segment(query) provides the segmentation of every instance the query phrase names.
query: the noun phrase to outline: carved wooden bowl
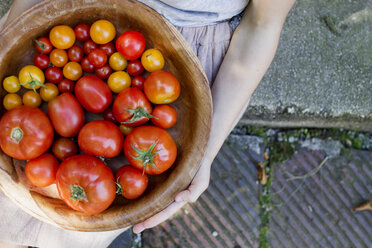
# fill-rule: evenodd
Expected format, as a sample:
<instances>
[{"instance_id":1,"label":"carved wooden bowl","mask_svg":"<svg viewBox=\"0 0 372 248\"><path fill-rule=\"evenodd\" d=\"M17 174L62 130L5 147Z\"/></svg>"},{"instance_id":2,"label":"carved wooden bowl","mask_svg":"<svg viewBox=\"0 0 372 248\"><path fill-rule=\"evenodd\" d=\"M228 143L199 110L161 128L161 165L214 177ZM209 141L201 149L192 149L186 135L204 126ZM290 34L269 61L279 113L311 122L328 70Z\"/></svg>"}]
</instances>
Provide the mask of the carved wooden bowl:
<instances>
[{"instance_id":1,"label":"carved wooden bowl","mask_svg":"<svg viewBox=\"0 0 372 248\"><path fill-rule=\"evenodd\" d=\"M177 30L163 18L150 8L136 1L124 0L108 0L104 1L94 0L58 0L53 1L45 1L33 7L11 22L0 34L0 82L8 75L17 75L22 66L32 63L36 51L33 46L33 40L39 36L48 35L49 30L54 26L60 24L66 24L72 27L80 23L91 24L98 19L106 19L112 22L117 30L117 36L123 32L130 29L138 30L145 36L148 48L157 48L162 52L166 60L165 69L175 74L181 85L181 94L178 100L171 104L177 109L178 117L177 125L168 130L177 144L178 154L175 164L164 174L149 177L149 186L144 195L138 199L130 201L118 196L112 205L105 211L99 214L91 216L72 210L59 199L55 184L45 188L33 187L24 175L24 168L26 161L15 160L7 156L0 149L0 186L6 195L26 211L41 220L67 229L83 231L102 231L123 228L144 220L163 209L173 201L176 194L188 186L198 169L209 137L212 109L210 89L201 65L191 48ZM121 157L108 162L113 171L125 163ZM2 97L7 93L0 89ZM92 116L87 118L101 118Z\"/></svg>"}]
</instances>

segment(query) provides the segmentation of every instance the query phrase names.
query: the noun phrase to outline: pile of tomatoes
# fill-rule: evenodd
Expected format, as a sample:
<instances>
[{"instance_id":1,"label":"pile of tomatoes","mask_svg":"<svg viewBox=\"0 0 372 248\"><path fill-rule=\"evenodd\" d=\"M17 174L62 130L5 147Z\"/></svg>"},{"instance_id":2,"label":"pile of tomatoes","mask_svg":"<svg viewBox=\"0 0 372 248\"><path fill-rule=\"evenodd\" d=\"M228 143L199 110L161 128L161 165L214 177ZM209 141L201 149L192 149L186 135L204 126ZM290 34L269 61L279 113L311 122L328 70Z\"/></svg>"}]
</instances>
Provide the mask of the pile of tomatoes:
<instances>
[{"instance_id":1,"label":"pile of tomatoes","mask_svg":"<svg viewBox=\"0 0 372 248\"><path fill-rule=\"evenodd\" d=\"M38 187L45 187L56 183L60 197L67 205L76 210L91 214L102 212L110 206L118 193L128 199L135 199L144 193L148 184L148 174L157 175L170 168L176 159L177 147L171 136L165 129L172 127L176 123L177 115L176 110L168 104L173 102L180 96L180 85L177 78L171 73L162 69L165 63L163 55L159 50L151 48L146 50L146 40L139 31L129 30L119 35L115 42L116 30L113 24L106 20L98 20L91 25L79 24L73 28L66 25L54 26L49 33L49 37L40 37L34 41L38 53L34 58L34 64L24 66L17 75L8 76L3 81L3 87L8 93L3 99L3 105L7 111L0 119L0 146L4 153L16 159L28 160L25 169L25 175L31 183ZM129 163L118 169L115 175L111 169L105 162L105 158L114 158L123 152ZM87 114L95 116L94 121L87 121Z\"/></svg>"}]
</instances>

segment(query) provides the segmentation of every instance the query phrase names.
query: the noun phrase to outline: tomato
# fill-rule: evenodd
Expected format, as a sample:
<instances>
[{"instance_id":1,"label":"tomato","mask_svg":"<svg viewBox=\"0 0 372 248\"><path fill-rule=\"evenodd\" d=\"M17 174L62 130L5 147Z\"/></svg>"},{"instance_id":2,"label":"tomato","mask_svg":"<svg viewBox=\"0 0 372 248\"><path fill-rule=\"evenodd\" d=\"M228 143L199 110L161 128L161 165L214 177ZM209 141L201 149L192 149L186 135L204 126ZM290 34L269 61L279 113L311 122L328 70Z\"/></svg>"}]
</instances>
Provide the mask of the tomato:
<instances>
[{"instance_id":1,"label":"tomato","mask_svg":"<svg viewBox=\"0 0 372 248\"><path fill-rule=\"evenodd\" d=\"M132 61L128 63L127 70L129 74L129 75L134 76L138 76L142 74L144 70L144 68L139 60L134 60L136 61Z\"/></svg>"},{"instance_id":2,"label":"tomato","mask_svg":"<svg viewBox=\"0 0 372 248\"><path fill-rule=\"evenodd\" d=\"M21 97L17 94L13 93L12 93L5 95L5 97L3 99L3 105L6 110L10 110L14 108L22 105L22 101Z\"/></svg>"},{"instance_id":3,"label":"tomato","mask_svg":"<svg viewBox=\"0 0 372 248\"><path fill-rule=\"evenodd\" d=\"M114 116L113 113L112 108L108 108L104 111L103 116L104 120L109 121L115 124L117 123L117 121Z\"/></svg>"},{"instance_id":4,"label":"tomato","mask_svg":"<svg viewBox=\"0 0 372 248\"><path fill-rule=\"evenodd\" d=\"M74 43L76 38L74 30L70 27L66 25L57 25L52 28L49 34L49 38L54 47L58 48L59 49L67 49L73 46Z\"/></svg>"},{"instance_id":5,"label":"tomato","mask_svg":"<svg viewBox=\"0 0 372 248\"><path fill-rule=\"evenodd\" d=\"M132 78L132 83L131 81L132 87L136 87L142 90L144 89L144 84L145 78L141 76L136 76Z\"/></svg>"},{"instance_id":6,"label":"tomato","mask_svg":"<svg viewBox=\"0 0 372 248\"><path fill-rule=\"evenodd\" d=\"M109 57L113 54L115 53L116 49L115 50L115 45L111 42L107 43L102 45L101 44L99 48L106 52L107 57Z\"/></svg>"},{"instance_id":7,"label":"tomato","mask_svg":"<svg viewBox=\"0 0 372 248\"><path fill-rule=\"evenodd\" d=\"M49 55L50 61L54 66L59 67L63 67L68 61L68 55L66 51L62 49L53 49L51 53Z\"/></svg>"},{"instance_id":8,"label":"tomato","mask_svg":"<svg viewBox=\"0 0 372 248\"><path fill-rule=\"evenodd\" d=\"M107 83L110 89L115 93L119 93L125 89L130 87L131 83L131 79L127 72L122 71L118 71L113 73L109 76Z\"/></svg>"},{"instance_id":9,"label":"tomato","mask_svg":"<svg viewBox=\"0 0 372 248\"><path fill-rule=\"evenodd\" d=\"M23 94L22 101L24 105L32 107L39 107L41 105L42 101L41 97L40 96L37 92L31 91L27 91L27 92Z\"/></svg>"},{"instance_id":10,"label":"tomato","mask_svg":"<svg viewBox=\"0 0 372 248\"><path fill-rule=\"evenodd\" d=\"M115 175L116 181L119 187L119 193L124 197L127 199L136 199L144 193L148 185L148 178L147 174L143 174L143 172L129 165L124 165L126 166L123 166L117 171Z\"/></svg>"},{"instance_id":11,"label":"tomato","mask_svg":"<svg viewBox=\"0 0 372 248\"><path fill-rule=\"evenodd\" d=\"M157 71L163 69L165 61L164 62L164 58L162 54L159 50L155 49L148 49L142 54L141 58L141 62L143 66L147 71L152 72Z\"/></svg>"},{"instance_id":12,"label":"tomato","mask_svg":"<svg viewBox=\"0 0 372 248\"><path fill-rule=\"evenodd\" d=\"M74 82L72 80L64 78L64 79L61 80L58 84L58 90L60 93L71 92L69 93L73 92L74 88Z\"/></svg>"},{"instance_id":13,"label":"tomato","mask_svg":"<svg viewBox=\"0 0 372 248\"><path fill-rule=\"evenodd\" d=\"M90 31L90 35L93 41L98 44L105 44L111 41L115 38L116 34L116 31L114 25L110 22L106 20L99 20L95 22L91 25Z\"/></svg>"},{"instance_id":14,"label":"tomato","mask_svg":"<svg viewBox=\"0 0 372 248\"><path fill-rule=\"evenodd\" d=\"M55 98L59 94L58 87L54 84L50 83L46 83L45 86L40 89L40 95L43 101L48 102Z\"/></svg>"},{"instance_id":15,"label":"tomato","mask_svg":"<svg viewBox=\"0 0 372 248\"><path fill-rule=\"evenodd\" d=\"M81 106L75 97L70 93L64 93L51 100L48 104L48 114L56 132L60 135L64 137L72 137L77 135L84 123L85 118L84 116L84 112Z\"/></svg>"},{"instance_id":16,"label":"tomato","mask_svg":"<svg viewBox=\"0 0 372 248\"><path fill-rule=\"evenodd\" d=\"M44 54L49 54L53 48L53 46L49 39L50 38L44 37L39 37L39 38L35 40L35 47L39 53Z\"/></svg>"},{"instance_id":17,"label":"tomato","mask_svg":"<svg viewBox=\"0 0 372 248\"><path fill-rule=\"evenodd\" d=\"M119 126L121 133L122 131L123 135L127 136L133 129L134 128L129 126L122 124Z\"/></svg>"},{"instance_id":18,"label":"tomato","mask_svg":"<svg viewBox=\"0 0 372 248\"><path fill-rule=\"evenodd\" d=\"M43 85L45 81L45 77L43 71L37 67L33 65L25 65L19 72L18 78L19 80L20 85L24 86L27 89L32 89L35 91Z\"/></svg>"},{"instance_id":19,"label":"tomato","mask_svg":"<svg viewBox=\"0 0 372 248\"><path fill-rule=\"evenodd\" d=\"M97 158L87 155L76 155L66 159L61 163L57 172L56 179L57 189L62 200L70 207L75 210L83 212L91 215L99 213L108 208L114 200L116 195L116 186L113 173L110 168Z\"/></svg>"},{"instance_id":20,"label":"tomato","mask_svg":"<svg viewBox=\"0 0 372 248\"><path fill-rule=\"evenodd\" d=\"M81 41L85 41L89 39L90 37L90 26L86 24L78 24L74 29L75 35L77 40Z\"/></svg>"},{"instance_id":21,"label":"tomato","mask_svg":"<svg viewBox=\"0 0 372 248\"><path fill-rule=\"evenodd\" d=\"M105 64L105 65L99 68L97 68L95 69L95 73L97 77L103 80L108 78L111 75L112 71L111 67L107 64Z\"/></svg>"},{"instance_id":22,"label":"tomato","mask_svg":"<svg viewBox=\"0 0 372 248\"><path fill-rule=\"evenodd\" d=\"M81 61L81 63L80 63L83 70L85 72L91 73L95 71L95 67L90 63L88 57L84 57Z\"/></svg>"},{"instance_id":23,"label":"tomato","mask_svg":"<svg viewBox=\"0 0 372 248\"><path fill-rule=\"evenodd\" d=\"M47 80L48 81L52 83L56 83L60 82L63 78L63 74L62 70L58 67L52 66L53 67L48 67L45 72L45 76Z\"/></svg>"},{"instance_id":24,"label":"tomato","mask_svg":"<svg viewBox=\"0 0 372 248\"><path fill-rule=\"evenodd\" d=\"M104 50L98 48L91 51L88 56L89 62L94 66L98 68L101 67L106 64L107 60L107 55Z\"/></svg>"},{"instance_id":25,"label":"tomato","mask_svg":"<svg viewBox=\"0 0 372 248\"><path fill-rule=\"evenodd\" d=\"M112 93L106 83L101 80L97 77L90 75L86 75L81 78L75 85L75 94L78 100L85 109L90 112L94 113L98 113L102 112L111 104L112 100Z\"/></svg>"},{"instance_id":26,"label":"tomato","mask_svg":"<svg viewBox=\"0 0 372 248\"><path fill-rule=\"evenodd\" d=\"M145 123L151 118L152 106L146 98L142 91L137 88L128 88L121 92L116 98L113 105L113 113L116 120L128 126L137 126Z\"/></svg>"},{"instance_id":27,"label":"tomato","mask_svg":"<svg viewBox=\"0 0 372 248\"><path fill-rule=\"evenodd\" d=\"M150 120L155 124L155 125L165 129L172 127L176 122L177 120L177 114L176 110L172 107L168 105L157 105L153 110L152 115L155 117Z\"/></svg>"},{"instance_id":28,"label":"tomato","mask_svg":"<svg viewBox=\"0 0 372 248\"><path fill-rule=\"evenodd\" d=\"M90 52L99 47L98 46L95 42L92 41L92 40L88 40L84 42L83 47L84 53L87 55L89 55Z\"/></svg>"},{"instance_id":29,"label":"tomato","mask_svg":"<svg viewBox=\"0 0 372 248\"><path fill-rule=\"evenodd\" d=\"M48 56L44 54L37 54L36 56L35 54L33 61L35 66L36 66L41 69L46 69L49 65L50 61Z\"/></svg>"},{"instance_id":30,"label":"tomato","mask_svg":"<svg viewBox=\"0 0 372 248\"><path fill-rule=\"evenodd\" d=\"M1 117L0 124L0 146L4 153L14 158L22 160L29 160L38 157L47 151L52 143L54 134L53 128L47 116L38 108L26 106L20 106L7 112Z\"/></svg>"},{"instance_id":31,"label":"tomato","mask_svg":"<svg viewBox=\"0 0 372 248\"><path fill-rule=\"evenodd\" d=\"M146 79L144 83L144 92L149 101L155 104L166 104L170 103L174 101L179 97L180 93L180 85L178 80L172 73L165 71L159 70L161 71L156 71L151 73Z\"/></svg>"},{"instance_id":32,"label":"tomato","mask_svg":"<svg viewBox=\"0 0 372 248\"><path fill-rule=\"evenodd\" d=\"M128 60L135 60L141 57L141 56L145 49L146 43L144 36L139 32L137 31L131 30L123 33L117 38L116 43L116 48L118 52L123 55L123 57L127 59Z\"/></svg>"},{"instance_id":33,"label":"tomato","mask_svg":"<svg viewBox=\"0 0 372 248\"><path fill-rule=\"evenodd\" d=\"M84 55L83 47L82 49L79 45L75 45L70 48L69 49L67 53L68 55L69 60L73 62L80 62L82 59Z\"/></svg>"},{"instance_id":34,"label":"tomato","mask_svg":"<svg viewBox=\"0 0 372 248\"><path fill-rule=\"evenodd\" d=\"M25 167L25 174L29 181L36 186L41 187L45 187L50 185L54 183L56 178L56 175L59 164L56 158L52 154L46 153L39 157L32 159L28 161Z\"/></svg>"},{"instance_id":35,"label":"tomato","mask_svg":"<svg viewBox=\"0 0 372 248\"><path fill-rule=\"evenodd\" d=\"M78 144L82 152L91 155L103 157L110 158L117 156L121 151L123 147L123 136L118 126L117 126L111 122L103 120L97 120L88 123L83 126L79 133L78 140Z\"/></svg>"},{"instance_id":36,"label":"tomato","mask_svg":"<svg viewBox=\"0 0 372 248\"><path fill-rule=\"evenodd\" d=\"M3 81L3 88L9 93L15 93L19 91L21 87L19 83L19 81L17 77L15 76L7 76Z\"/></svg>"},{"instance_id":37,"label":"tomato","mask_svg":"<svg viewBox=\"0 0 372 248\"><path fill-rule=\"evenodd\" d=\"M65 78L75 81L79 79L82 75L83 73L82 68L80 64L76 62L69 62L64 66L63 70L63 74Z\"/></svg>"},{"instance_id":38,"label":"tomato","mask_svg":"<svg viewBox=\"0 0 372 248\"><path fill-rule=\"evenodd\" d=\"M145 173L153 175L159 174L170 168L173 164L177 155L177 148L175 143L169 133L162 128L151 126L142 126L134 129L127 135L124 144L124 154L130 164L140 170L144 170Z\"/></svg>"},{"instance_id":39,"label":"tomato","mask_svg":"<svg viewBox=\"0 0 372 248\"><path fill-rule=\"evenodd\" d=\"M127 65L127 60L118 52L116 52L110 56L109 60L109 64L111 68L115 71L121 71L125 69Z\"/></svg>"},{"instance_id":40,"label":"tomato","mask_svg":"<svg viewBox=\"0 0 372 248\"><path fill-rule=\"evenodd\" d=\"M76 143L70 139L68 138L61 137L54 141L53 145L52 146L52 151L55 156L61 161L62 161L67 158L74 155L78 152Z\"/></svg>"}]
</instances>

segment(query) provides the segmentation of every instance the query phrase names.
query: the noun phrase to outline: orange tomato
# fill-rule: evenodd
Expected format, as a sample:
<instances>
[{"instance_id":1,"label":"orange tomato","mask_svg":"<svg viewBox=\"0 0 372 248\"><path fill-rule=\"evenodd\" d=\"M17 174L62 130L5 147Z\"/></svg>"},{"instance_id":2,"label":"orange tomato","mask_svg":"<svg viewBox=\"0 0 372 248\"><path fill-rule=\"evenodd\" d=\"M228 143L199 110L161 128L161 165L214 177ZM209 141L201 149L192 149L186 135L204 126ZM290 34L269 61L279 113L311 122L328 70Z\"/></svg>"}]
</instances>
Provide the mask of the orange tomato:
<instances>
[{"instance_id":1,"label":"orange tomato","mask_svg":"<svg viewBox=\"0 0 372 248\"><path fill-rule=\"evenodd\" d=\"M49 38L53 46L59 49L67 49L71 47L72 47L75 42L76 38L74 30L70 27L66 25L57 25L59 26L54 26L51 30L49 34Z\"/></svg>"}]
</instances>

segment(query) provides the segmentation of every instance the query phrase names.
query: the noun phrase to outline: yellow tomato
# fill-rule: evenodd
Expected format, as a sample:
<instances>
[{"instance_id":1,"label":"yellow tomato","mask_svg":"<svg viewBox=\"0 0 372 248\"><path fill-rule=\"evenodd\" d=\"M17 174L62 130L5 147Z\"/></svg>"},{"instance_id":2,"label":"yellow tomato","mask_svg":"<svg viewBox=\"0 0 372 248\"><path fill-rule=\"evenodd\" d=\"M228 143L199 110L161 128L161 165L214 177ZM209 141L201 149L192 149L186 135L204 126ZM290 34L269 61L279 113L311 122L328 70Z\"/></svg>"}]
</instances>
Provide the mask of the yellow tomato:
<instances>
[{"instance_id":1,"label":"yellow tomato","mask_svg":"<svg viewBox=\"0 0 372 248\"><path fill-rule=\"evenodd\" d=\"M3 87L7 92L11 93L15 93L20 90L21 86L20 86L18 78L15 76L7 76L3 81Z\"/></svg>"},{"instance_id":2,"label":"yellow tomato","mask_svg":"<svg viewBox=\"0 0 372 248\"><path fill-rule=\"evenodd\" d=\"M143 53L141 58L141 62L146 71L152 72L160 70L163 68L165 63L164 58L162 54L159 50L155 49L148 49Z\"/></svg>"},{"instance_id":3,"label":"yellow tomato","mask_svg":"<svg viewBox=\"0 0 372 248\"><path fill-rule=\"evenodd\" d=\"M68 61L68 55L66 51L62 49L53 49L50 54L49 57L50 57L50 61L54 66L59 67L63 67Z\"/></svg>"},{"instance_id":4,"label":"yellow tomato","mask_svg":"<svg viewBox=\"0 0 372 248\"><path fill-rule=\"evenodd\" d=\"M120 128L120 130L123 134L124 135L126 136L127 135L133 130L133 127L128 126L121 124L119 128Z\"/></svg>"},{"instance_id":5,"label":"yellow tomato","mask_svg":"<svg viewBox=\"0 0 372 248\"><path fill-rule=\"evenodd\" d=\"M111 74L108 79L108 85L111 90L115 93L119 93L125 89L130 87L131 83L131 79L128 73L127 73L123 71L118 71Z\"/></svg>"},{"instance_id":6,"label":"yellow tomato","mask_svg":"<svg viewBox=\"0 0 372 248\"><path fill-rule=\"evenodd\" d=\"M59 49L67 49L73 46L74 43L76 38L74 30L70 27L66 25L59 25L54 27L53 27L49 34L49 38L53 46Z\"/></svg>"},{"instance_id":7,"label":"yellow tomato","mask_svg":"<svg viewBox=\"0 0 372 248\"><path fill-rule=\"evenodd\" d=\"M4 107L6 110L10 110L14 108L22 105L22 101L20 96L18 94L10 93L12 94L8 94L4 97L3 102Z\"/></svg>"},{"instance_id":8,"label":"yellow tomato","mask_svg":"<svg viewBox=\"0 0 372 248\"><path fill-rule=\"evenodd\" d=\"M123 71L127 66L127 60L118 52L116 52L110 56L109 60L109 64L111 68L115 71Z\"/></svg>"},{"instance_id":9,"label":"yellow tomato","mask_svg":"<svg viewBox=\"0 0 372 248\"><path fill-rule=\"evenodd\" d=\"M73 81L75 81L79 79L82 75L83 73L82 68L80 64L76 62L69 62L64 66L63 71L63 73L64 77Z\"/></svg>"},{"instance_id":10,"label":"yellow tomato","mask_svg":"<svg viewBox=\"0 0 372 248\"><path fill-rule=\"evenodd\" d=\"M59 93L58 88L55 84L50 83L46 83L45 86L40 89L40 95L43 101L48 102L58 96Z\"/></svg>"},{"instance_id":11,"label":"yellow tomato","mask_svg":"<svg viewBox=\"0 0 372 248\"><path fill-rule=\"evenodd\" d=\"M28 91L23 95L22 100L24 105L34 107L39 107L42 101L40 95L36 92L32 91Z\"/></svg>"},{"instance_id":12,"label":"yellow tomato","mask_svg":"<svg viewBox=\"0 0 372 248\"><path fill-rule=\"evenodd\" d=\"M33 89L36 93L36 89L37 89L44 84L45 80L45 77L43 71L37 67L33 65L27 65L22 68L19 72L18 78L19 80L20 85L21 85L28 89Z\"/></svg>"},{"instance_id":13,"label":"yellow tomato","mask_svg":"<svg viewBox=\"0 0 372 248\"><path fill-rule=\"evenodd\" d=\"M115 38L116 32L114 25L110 22L106 20L98 20L91 25L90 32L91 39L96 43L99 44L105 44L111 41Z\"/></svg>"}]
</instances>

